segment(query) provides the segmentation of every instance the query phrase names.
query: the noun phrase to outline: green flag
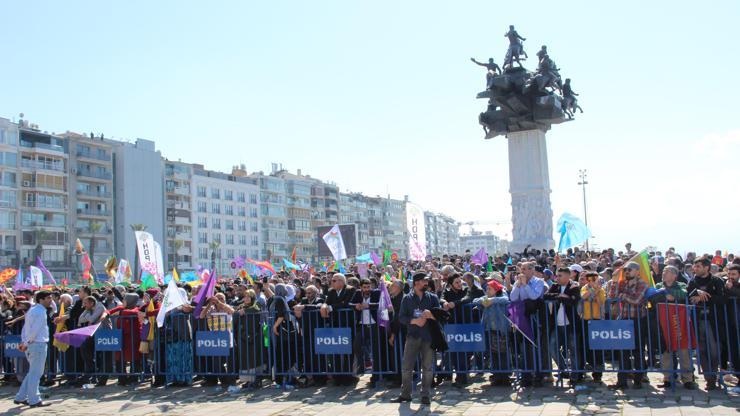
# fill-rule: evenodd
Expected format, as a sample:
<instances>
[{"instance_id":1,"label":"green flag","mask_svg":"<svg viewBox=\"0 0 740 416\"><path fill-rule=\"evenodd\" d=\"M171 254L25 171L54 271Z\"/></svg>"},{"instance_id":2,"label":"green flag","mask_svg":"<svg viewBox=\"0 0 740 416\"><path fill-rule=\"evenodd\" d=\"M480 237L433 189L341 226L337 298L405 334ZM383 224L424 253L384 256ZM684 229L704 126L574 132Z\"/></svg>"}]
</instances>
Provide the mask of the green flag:
<instances>
[{"instance_id":1,"label":"green flag","mask_svg":"<svg viewBox=\"0 0 740 416\"><path fill-rule=\"evenodd\" d=\"M390 264L392 253L390 250L384 250L383 257L383 266L388 266L386 265Z\"/></svg>"},{"instance_id":2,"label":"green flag","mask_svg":"<svg viewBox=\"0 0 740 416\"><path fill-rule=\"evenodd\" d=\"M145 271L144 271L142 276L142 280L139 289L144 290L146 290L150 288L155 288L158 286L156 280L155 280L153 275Z\"/></svg>"}]
</instances>

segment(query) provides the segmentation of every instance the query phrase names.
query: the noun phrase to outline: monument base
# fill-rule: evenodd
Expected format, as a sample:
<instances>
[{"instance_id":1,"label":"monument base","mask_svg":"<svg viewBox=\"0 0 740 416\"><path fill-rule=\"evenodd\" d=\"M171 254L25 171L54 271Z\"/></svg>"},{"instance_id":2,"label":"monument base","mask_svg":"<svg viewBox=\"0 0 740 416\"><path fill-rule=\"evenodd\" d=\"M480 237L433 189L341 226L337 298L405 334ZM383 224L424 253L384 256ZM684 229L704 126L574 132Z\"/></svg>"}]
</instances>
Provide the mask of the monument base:
<instances>
[{"instance_id":1,"label":"monument base","mask_svg":"<svg viewBox=\"0 0 740 416\"><path fill-rule=\"evenodd\" d=\"M510 189L512 208L513 240L510 244L510 251L515 253L520 252L528 245L533 249L549 249L554 248L552 214L550 196L549 173L545 135L544 131L537 129L507 133L508 145Z\"/></svg>"}]
</instances>

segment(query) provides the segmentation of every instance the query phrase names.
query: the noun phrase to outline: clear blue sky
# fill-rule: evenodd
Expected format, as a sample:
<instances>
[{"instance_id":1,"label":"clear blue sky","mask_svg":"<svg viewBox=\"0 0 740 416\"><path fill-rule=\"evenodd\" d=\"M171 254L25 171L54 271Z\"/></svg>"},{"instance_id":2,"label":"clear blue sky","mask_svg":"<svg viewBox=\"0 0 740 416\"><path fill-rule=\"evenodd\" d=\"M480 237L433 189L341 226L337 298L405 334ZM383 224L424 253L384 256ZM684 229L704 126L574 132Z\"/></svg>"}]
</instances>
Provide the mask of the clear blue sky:
<instances>
[{"instance_id":1,"label":"clear blue sky","mask_svg":"<svg viewBox=\"0 0 740 416\"><path fill-rule=\"evenodd\" d=\"M0 7L0 35L4 51L0 72L0 116L11 118L21 112L46 131L102 132L108 137L154 139L166 158L203 163L210 169L227 170L234 164L245 163L248 170L269 170L271 161L339 184L341 188L402 198L405 193L426 209L448 213L460 221L507 222L511 215L505 138L486 141L476 119L486 103L474 97L484 86L484 70L470 63L469 58L502 60L508 43L503 36L509 24L515 24L531 56L545 43L564 76L571 77L585 113L572 123L556 126L548 135L554 221L564 211L583 216L577 171L589 169L589 218L598 246L619 246L630 240L636 247L673 245L679 250L740 250L740 210L738 154L740 150L738 51L740 5L739 1L501 2L384 1L202 2L172 1L85 2L70 1L4 1Z\"/></svg>"}]
</instances>

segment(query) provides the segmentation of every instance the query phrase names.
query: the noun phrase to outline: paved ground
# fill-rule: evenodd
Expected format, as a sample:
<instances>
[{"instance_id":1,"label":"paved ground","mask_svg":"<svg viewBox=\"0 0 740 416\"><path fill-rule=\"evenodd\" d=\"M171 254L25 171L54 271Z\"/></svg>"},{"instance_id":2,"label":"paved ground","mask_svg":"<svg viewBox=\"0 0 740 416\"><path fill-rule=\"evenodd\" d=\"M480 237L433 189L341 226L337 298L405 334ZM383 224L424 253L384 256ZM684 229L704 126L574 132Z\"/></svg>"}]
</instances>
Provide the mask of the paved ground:
<instances>
[{"instance_id":1,"label":"paved ground","mask_svg":"<svg viewBox=\"0 0 740 416\"><path fill-rule=\"evenodd\" d=\"M588 384L588 390L576 391L572 389L552 387L535 389L516 390L512 388L492 387L483 377L474 377L467 389L458 389L446 383L437 388L431 406L421 406L416 398L410 405L389 403L389 399L398 395L399 389L367 389L367 377L363 377L354 389L333 386L285 391L273 388L232 393L216 387L164 388L152 389L145 387L120 388L114 385L88 390L54 387L48 390L48 400L54 405L41 409L31 409L12 404L16 388L11 386L0 387L0 415L27 414L103 415L107 414L215 416L225 414L241 414L251 416L284 415L307 416L321 415L340 416L359 415L368 416L385 415L438 414L462 416L511 415L520 416L599 414L622 414L630 416L663 416L740 415L740 395L719 391L707 392L699 390L690 391L680 388L675 391L663 391L654 387L660 380L651 376L652 387L615 393L604 386Z\"/></svg>"}]
</instances>

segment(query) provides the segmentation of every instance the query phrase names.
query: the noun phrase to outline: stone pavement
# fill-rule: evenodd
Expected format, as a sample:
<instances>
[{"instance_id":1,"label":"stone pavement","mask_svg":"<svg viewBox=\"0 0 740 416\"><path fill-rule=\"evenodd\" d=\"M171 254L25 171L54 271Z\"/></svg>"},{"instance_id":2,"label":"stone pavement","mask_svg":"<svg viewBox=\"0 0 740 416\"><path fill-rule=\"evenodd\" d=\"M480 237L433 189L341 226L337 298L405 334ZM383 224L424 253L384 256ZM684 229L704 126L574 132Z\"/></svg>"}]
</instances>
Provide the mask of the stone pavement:
<instances>
[{"instance_id":1,"label":"stone pavement","mask_svg":"<svg viewBox=\"0 0 740 416\"><path fill-rule=\"evenodd\" d=\"M332 386L284 391L275 387L231 393L216 387L160 388L152 389L144 385L134 388L121 388L114 385L88 390L54 387L47 390L48 400L54 405L40 409L31 409L12 404L12 400L17 388L10 386L0 387L0 415L29 414L104 415L109 414L214 416L223 414L311 416L318 415L340 416L359 415L367 416L420 414L426 415L483 416L492 415L537 416L541 415L620 414L631 416L663 416L740 415L740 395L733 392L676 389L675 392L656 389L660 378L651 376L652 386L638 390L630 389L623 392L613 392L602 385L586 384L589 389L576 391L555 386L533 389L515 390L510 387L491 387L484 377L472 377L471 384L464 389L452 387L447 382L437 388L431 406L420 406L417 398L410 404L389 404L389 399L398 396L399 389L367 389L368 376L363 377L355 388Z\"/></svg>"}]
</instances>

